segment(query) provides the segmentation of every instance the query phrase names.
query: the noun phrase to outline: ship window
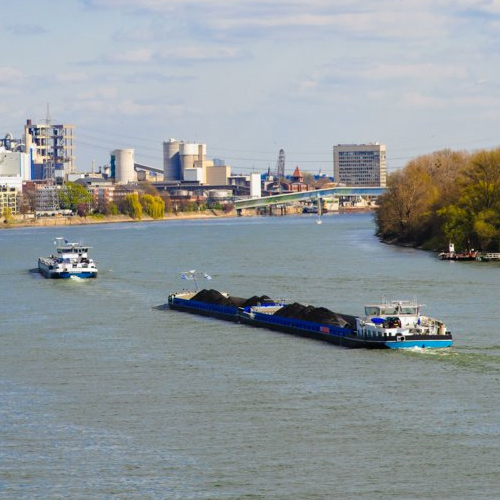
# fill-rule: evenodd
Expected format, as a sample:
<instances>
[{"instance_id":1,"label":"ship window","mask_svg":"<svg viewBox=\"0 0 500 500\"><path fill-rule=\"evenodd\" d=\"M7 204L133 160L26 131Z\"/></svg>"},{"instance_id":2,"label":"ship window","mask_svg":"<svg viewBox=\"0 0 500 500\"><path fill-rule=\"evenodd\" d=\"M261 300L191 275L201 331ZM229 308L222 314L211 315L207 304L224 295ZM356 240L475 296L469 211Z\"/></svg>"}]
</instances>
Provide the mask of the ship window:
<instances>
[{"instance_id":1,"label":"ship window","mask_svg":"<svg viewBox=\"0 0 500 500\"><path fill-rule=\"evenodd\" d=\"M397 308L394 306L387 306L383 308L382 313L384 315L393 315L397 313Z\"/></svg>"},{"instance_id":2,"label":"ship window","mask_svg":"<svg viewBox=\"0 0 500 500\"><path fill-rule=\"evenodd\" d=\"M417 314L417 310L416 307L402 307L402 313L405 314L413 314L413 315Z\"/></svg>"}]
</instances>

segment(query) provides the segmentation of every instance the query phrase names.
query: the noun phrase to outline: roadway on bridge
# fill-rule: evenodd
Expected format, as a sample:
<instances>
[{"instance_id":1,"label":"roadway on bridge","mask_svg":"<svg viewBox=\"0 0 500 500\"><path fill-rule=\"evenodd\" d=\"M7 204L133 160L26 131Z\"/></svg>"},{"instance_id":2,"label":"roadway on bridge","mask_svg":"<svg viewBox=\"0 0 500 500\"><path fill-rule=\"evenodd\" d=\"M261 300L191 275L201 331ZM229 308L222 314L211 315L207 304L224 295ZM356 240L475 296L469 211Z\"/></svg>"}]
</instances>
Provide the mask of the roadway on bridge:
<instances>
[{"instance_id":1,"label":"roadway on bridge","mask_svg":"<svg viewBox=\"0 0 500 500\"><path fill-rule=\"evenodd\" d=\"M316 200L322 198L349 196L375 197L384 194L387 188L383 187L337 187L333 188L322 189L293 193L289 193L258 198L235 200L235 209L241 209L254 208L273 205L277 205L294 202L302 200Z\"/></svg>"}]
</instances>

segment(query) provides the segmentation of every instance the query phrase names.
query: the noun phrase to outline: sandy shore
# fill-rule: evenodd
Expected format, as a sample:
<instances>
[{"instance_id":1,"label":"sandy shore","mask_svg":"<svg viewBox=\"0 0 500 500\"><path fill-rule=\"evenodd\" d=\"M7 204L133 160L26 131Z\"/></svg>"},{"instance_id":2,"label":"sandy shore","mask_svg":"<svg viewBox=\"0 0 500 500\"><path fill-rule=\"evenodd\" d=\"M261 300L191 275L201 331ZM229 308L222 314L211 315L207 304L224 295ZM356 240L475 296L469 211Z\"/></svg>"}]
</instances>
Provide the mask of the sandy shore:
<instances>
[{"instance_id":1,"label":"sandy shore","mask_svg":"<svg viewBox=\"0 0 500 500\"><path fill-rule=\"evenodd\" d=\"M236 216L235 212L224 213L223 211L211 210L200 212L185 212L174 214L165 215L163 219L154 219L145 215L140 220L131 218L125 215L108 216L100 217L80 217L76 216L68 217L63 217L59 216L53 217L25 218L19 216L8 222L3 221L0 225L0 229L5 229L29 227L68 226L72 226L92 224L117 223L130 222L156 222L173 220L194 219L230 218Z\"/></svg>"}]
</instances>

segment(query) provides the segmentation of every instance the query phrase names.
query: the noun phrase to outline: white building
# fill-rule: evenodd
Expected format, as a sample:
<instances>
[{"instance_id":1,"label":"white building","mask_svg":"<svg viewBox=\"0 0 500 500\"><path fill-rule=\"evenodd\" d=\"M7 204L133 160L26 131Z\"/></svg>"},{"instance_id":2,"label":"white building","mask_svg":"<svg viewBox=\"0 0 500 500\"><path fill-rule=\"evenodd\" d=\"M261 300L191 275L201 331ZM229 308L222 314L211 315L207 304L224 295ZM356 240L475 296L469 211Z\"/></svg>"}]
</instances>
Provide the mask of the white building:
<instances>
[{"instance_id":1,"label":"white building","mask_svg":"<svg viewBox=\"0 0 500 500\"><path fill-rule=\"evenodd\" d=\"M10 151L0 148L0 179L2 179L0 183L4 185L15 185L19 184L19 181L30 180L31 176L31 166L29 153L17 152Z\"/></svg>"},{"instance_id":2,"label":"white building","mask_svg":"<svg viewBox=\"0 0 500 500\"><path fill-rule=\"evenodd\" d=\"M341 144L333 147L334 171L334 178L335 182L350 186L386 187L386 146L378 143L370 144Z\"/></svg>"}]
</instances>

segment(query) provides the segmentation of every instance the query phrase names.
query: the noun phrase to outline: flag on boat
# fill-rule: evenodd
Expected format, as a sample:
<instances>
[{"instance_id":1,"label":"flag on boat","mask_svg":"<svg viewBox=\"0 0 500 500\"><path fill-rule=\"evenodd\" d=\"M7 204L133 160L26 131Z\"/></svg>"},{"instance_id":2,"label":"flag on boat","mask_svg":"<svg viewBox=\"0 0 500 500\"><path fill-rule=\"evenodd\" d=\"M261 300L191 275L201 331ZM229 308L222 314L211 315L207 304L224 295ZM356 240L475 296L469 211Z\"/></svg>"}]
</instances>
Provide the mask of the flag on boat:
<instances>
[{"instance_id":1,"label":"flag on boat","mask_svg":"<svg viewBox=\"0 0 500 500\"><path fill-rule=\"evenodd\" d=\"M188 275L184 273L182 274L181 275L181 279L186 280L194 279L191 277L193 276L188 276Z\"/></svg>"},{"instance_id":2,"label":"flag on boat","mask_svg":"<svg viewBox=\"0 0 500 500\"><path fill-rule=\"evenodd\" d=\"M327 327L321 326L320 328L320 332L325 333L330 333L330 329Z\"/></svg>"},{"instance_id":3,"label":"flag on boat","mask_svg":"<svg viewBox=\"0 0 500 500\"><path fill-rule=\"evenodd\" d=\"M206 278L204 279L211 280L212 278L212 277L205 273L202 275Z\"/></svg>"}]
</instances>

